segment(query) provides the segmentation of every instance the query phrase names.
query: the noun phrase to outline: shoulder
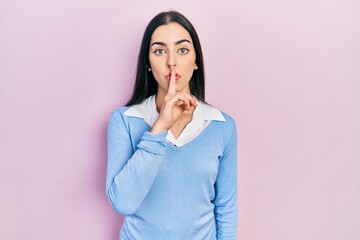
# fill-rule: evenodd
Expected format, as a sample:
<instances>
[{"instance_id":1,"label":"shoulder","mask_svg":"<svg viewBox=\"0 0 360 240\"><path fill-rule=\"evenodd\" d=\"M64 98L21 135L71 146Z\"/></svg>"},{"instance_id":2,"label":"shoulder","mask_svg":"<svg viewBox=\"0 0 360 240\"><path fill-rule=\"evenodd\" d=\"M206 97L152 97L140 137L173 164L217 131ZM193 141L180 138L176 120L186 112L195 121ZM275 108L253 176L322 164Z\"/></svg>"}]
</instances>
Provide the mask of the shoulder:
<instances>
[{"instance_id":1,"label":"shoulder","mask_svg":"<svg viewBox=\"0 0 360 240\"><path fill-rule=\"evenodd\" d=\"M124 114L124 112L125 112L132 106L123 106L119 107L115 109L114 108L111 112L111 114Z\"/></svg>"},{"instance_id":2,"label":"shoulder","mask_svg":"<svg viewBox=\"0 0 360 240\"><path fill-rule=\"evenodd\" d=\"M224 141L224 142L228 142L232 138L236 137L237 133L236 124L235 119L229 114L225 112L220 110L216 107L210 104L202 102L200 102L199 106L201 107L201 111L203 115L205 120L211 120L212 122L213 130L215 130Z\"/></svg>"},{"instance_id":3,"label":"shoulder","mask_svg":"<svg viewBox=\"0 0 360 240\"><path fill-rule=\"evenodd\" d=\"M235 119L230 115L222 111L220 111L223 116L228 124L232 125L236 125Z\"/></svg>"},{"instance_id":4,"label":"shoulder","mask_svg":"<svg viewBox=\"0 0 360 240\"><path fill-rule=\"evenodd\" d=\"M225 151L227 151L230 149L236 148L237 144L238 133L237 132L236 122L234 118L230 115L229 114L222 111L221 112L226 121L221 123L223 124L220 126L223 138L222 137Z\"/></svg>"},{"instance_id":5,"label":"shoulder","mask_svg":"<svg viewBox=\"0 0 360 240\"><path fill-rule=\"evenodd\" d=\"M110 113L110 115L108 121L109 124L114 124L118 125L122 123L123 125L125 122L125 118L124 120L125 115L123 114L131 107L127 106L122 106L115 109L113 109Z\"/></svg>"},{"instance_id":6,"label":"shoulder","mask_svg":"<svg viewBox=\"0 0 360 240\"><path fill-rule=\"evenodd\" d=\"M212 121L214 125L213 125L218 132L222 137L224 141L224 143L230 142L234 140L234 138L237 138L237 131L235 119L229 114L225 112L220 110L214 106L210 105L211 104L206 104L208 107L208 109L213 109L213 111L218 111L218 113L221 117L218 120Z\"/></svg>"},{"instance_id":7,"label":"shoulder","mask_svg":"<svg viewBox=\"0 0 360 240\"><path fill-rule=\"evenodd\" d=\"M200 102L202 109L204 115L207 115L209 121L210 120L215 120L222 124L223 125L233 127L236 125L235 121L233 117L227 113L210 104L206 103Z\"/></svg>"},{"instance_id":8,"label":"shoulder","mask_svg":"<svg viewBox=\"0 0 360 240\"><path fill-rule=\"evenodd\" d=\"M223 131L225 135L225 138L229 140L237 136L237 132L236 123L234 118L228 114L222 111L221 112L222 114L225 119L224 125L223 127Z\"/></svg>"},{"instance_id":9,"label":"shoulder","mask_svg":"<svg viewBox=\"0 0 360 240\"><path fill-rule=\"evenodd\" d=\"M112 110L110 114L110 117L118 118L119 117L123 117L124 113L132 106L122 106L120 107L119 107L115 109Z\"/></svg>"}]
</instances>

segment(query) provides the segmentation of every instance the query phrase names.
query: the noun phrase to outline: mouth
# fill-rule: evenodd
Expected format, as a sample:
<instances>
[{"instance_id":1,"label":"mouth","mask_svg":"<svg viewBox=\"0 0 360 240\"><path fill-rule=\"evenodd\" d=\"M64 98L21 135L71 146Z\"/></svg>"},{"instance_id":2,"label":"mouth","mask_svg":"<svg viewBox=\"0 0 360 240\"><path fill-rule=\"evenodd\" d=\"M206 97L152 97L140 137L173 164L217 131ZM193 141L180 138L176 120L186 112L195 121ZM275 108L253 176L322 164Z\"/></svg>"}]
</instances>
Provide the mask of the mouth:
<instances>
[{"instance_id":1,"label":"mouth","mask_svg":"<svg viewBox=\"0 0 360 240\"><path fill-rule=\"evenodd\" d=\"M175 75L175 79L177 80L181 78L181 75L177 73ZM171 76L171 71L170 73L166 75L166 79L169 80L170 80Z\"/></svg>"}]
</instances>

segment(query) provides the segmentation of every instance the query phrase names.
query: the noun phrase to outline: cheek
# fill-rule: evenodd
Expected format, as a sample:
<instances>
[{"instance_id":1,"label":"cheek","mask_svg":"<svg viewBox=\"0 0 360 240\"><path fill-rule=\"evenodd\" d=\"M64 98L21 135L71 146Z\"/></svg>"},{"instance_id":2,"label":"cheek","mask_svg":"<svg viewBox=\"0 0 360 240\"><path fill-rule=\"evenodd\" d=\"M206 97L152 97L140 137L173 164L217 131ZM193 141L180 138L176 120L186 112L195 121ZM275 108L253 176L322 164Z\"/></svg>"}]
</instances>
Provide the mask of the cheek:
<instances>
[{"instance_id":1,"label":"cheek","mask_svg":"<svg viewBox=\"0 0 360 240\"><path fill-rule=\"evenodd\" d=\"M191 76L193 73L194 68L195 64L195 56L188 56L190 57L186 60L186 64L184 65L186 69L186 73Z\"/></svg>"},{"instance_id":2,"label":"cheek","mask_svg":"<svg viewBox=\"0 0 360 240\"><path fill-rule=\"evenodd\" d=\"M152 57L151 56L150 54L149 59L149 63L151 68L154 68L156 66L155 61L156 60Z\"/></svg>"},{"instance_id":3,"label":"cheek","mask_svg":"<svg viewBox=\"0 0 360 240\"><path fill-rule=\"evenodd\" d=\"M164 59L160 57L154 58L149 57L149 59L150 65L153 71L161 71L163 67L164 63Z\"/></svg>"},{"instance_id":4,"label":"cheek","mask_svg":"<svg viewBox=\"0 0 360 240\"><path fill-rule=\"evenodd\" d=\"M161 63L161 59L157 58L153 58L149 57L150 66L151 68L151 72L153 75L157 83L160 84L161 82L162 77L163 73L162 65Z\"/></svg>"},{"instance_id":5,"label":"cheek","mask_svg":"<svg viewBox=\"0 0 360 240\"><path fill-rule=\"evenodd\" d=\"M186 60L187 64L186 64L188 68L194 69L192 68L194 68L196 59L195 54L191 54L191 56L190 54Z\"/></svg>"}]
</instances>

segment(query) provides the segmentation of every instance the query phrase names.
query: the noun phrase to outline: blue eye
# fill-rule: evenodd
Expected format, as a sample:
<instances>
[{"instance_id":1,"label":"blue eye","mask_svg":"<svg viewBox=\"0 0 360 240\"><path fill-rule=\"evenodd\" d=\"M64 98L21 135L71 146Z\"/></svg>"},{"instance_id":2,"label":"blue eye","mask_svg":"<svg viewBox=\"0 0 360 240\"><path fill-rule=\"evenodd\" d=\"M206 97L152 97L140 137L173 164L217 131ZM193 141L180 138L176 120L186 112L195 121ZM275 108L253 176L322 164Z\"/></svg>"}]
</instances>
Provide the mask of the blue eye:
<instances>
[{"instance_id":1,"label":"blue eye","mask_svg":"<svg viewBox=\"0 0 360 240\"><path fill-rule=\"evenodd\" d=\"M160 55L165 54L165 51L162 49L158 49L153 52L157 55Z\"/></svg>"},{"instance_id":2,"label":"blue eye","mask_svg":"<svg viewBox=\"0 0 360 240\"><path fill-rule=\"evenodd\" d=\"M189 50L185 48L181 48L177 51L181 54L185 54L189 52Z\"/></svg>"}]
</instances>

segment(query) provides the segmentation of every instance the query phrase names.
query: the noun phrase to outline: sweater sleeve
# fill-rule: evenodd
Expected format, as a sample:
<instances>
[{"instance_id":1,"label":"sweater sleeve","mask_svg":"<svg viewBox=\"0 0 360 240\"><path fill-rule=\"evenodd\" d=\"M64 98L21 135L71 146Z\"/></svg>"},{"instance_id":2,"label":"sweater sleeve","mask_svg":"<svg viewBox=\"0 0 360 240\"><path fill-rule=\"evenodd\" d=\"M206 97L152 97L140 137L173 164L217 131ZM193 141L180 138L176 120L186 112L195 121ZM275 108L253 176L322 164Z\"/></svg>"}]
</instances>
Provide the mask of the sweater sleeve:
<instances>
[{"instance_id":1,"label":"sweater sleeve","mask_svg":"<svg viewBox=\"0 0 360 240\"><path fill-rule=\"evenodd\" d=\"M162 132L157 134L153 134L149 132L145 132L134 152L131 142L131 137L124 121L122 114L118 111L113 111L108 122L108 157L106 183L106 194L113 208L119 213L125 216L135 213L147 195L156 176L166 151L166 132Z\"/></svg>"},{"instance_id":2,"label":"sweater sleeve","mask_svg":"<svg viewBox=\"0 0 360 240\"><path fill-rule=\"evenodd\" d=\"M237 223L238 219L237 212L237 164L237 133L235 123L233 120L231 129L227 133L229 134L222 157L220 159L219 170L216 182L215 183L215 194L214 204L215 206L214 211L216 220L217 236L218 240L237 240Z\"/></svg>"}]
</instances>

